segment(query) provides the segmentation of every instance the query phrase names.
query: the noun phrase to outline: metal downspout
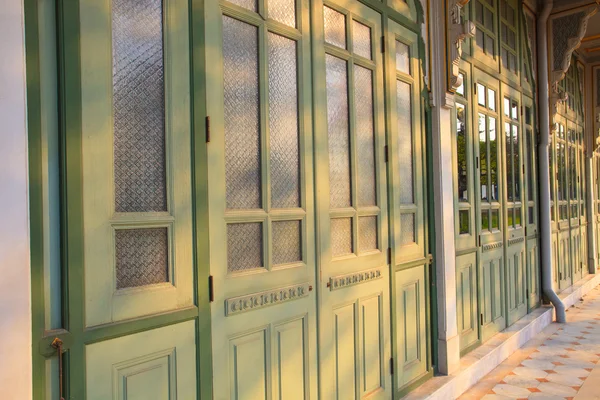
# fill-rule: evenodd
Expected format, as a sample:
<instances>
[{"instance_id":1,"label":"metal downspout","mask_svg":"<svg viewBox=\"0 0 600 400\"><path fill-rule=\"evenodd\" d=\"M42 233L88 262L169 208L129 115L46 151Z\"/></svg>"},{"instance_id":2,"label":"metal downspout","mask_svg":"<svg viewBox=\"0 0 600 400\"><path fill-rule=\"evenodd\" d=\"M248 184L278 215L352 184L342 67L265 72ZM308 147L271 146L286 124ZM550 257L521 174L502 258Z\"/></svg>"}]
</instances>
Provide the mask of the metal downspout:
<instances>
[{"instance_id":1,"label":"metal downspout","mask_svg":"<svg viewBox=\"0 0 600 400\"><path fill-rule=\"evenodd\" d=\"M538 152L539 188L540 216L540 245L542 285L543 293L555 307L556 313L556 321L560 323L566 322L565 306L552 288L552 251L550 208L550 186L549 153L550 124L549 101L548 46L547 24L549 16L553 6L553 0L546 0L542 11L539 15L537 21L538 76L540 130Z\"/></svg>"}]
</instances>

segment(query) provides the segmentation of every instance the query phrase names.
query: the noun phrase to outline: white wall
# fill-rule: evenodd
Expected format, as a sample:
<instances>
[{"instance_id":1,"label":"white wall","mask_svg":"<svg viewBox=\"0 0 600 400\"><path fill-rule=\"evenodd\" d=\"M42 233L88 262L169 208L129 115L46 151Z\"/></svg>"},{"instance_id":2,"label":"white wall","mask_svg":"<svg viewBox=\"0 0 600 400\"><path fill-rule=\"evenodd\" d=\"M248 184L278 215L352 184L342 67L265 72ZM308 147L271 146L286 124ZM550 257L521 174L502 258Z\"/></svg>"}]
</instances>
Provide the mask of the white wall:
<instances>
[{"instance_id":1,"label":"white wall","mask_svg":"<svg viewBox=\"0 0 600 400\"><path fill-rule=\"evenodd\" d=\"M27 170L27 142L25 96L25 75L23 13L23 0L0 0L0 200L0 399L10 399L27 400L32 398L31 363L31 323L29 236Z\"/></svg>"}]
</instances>

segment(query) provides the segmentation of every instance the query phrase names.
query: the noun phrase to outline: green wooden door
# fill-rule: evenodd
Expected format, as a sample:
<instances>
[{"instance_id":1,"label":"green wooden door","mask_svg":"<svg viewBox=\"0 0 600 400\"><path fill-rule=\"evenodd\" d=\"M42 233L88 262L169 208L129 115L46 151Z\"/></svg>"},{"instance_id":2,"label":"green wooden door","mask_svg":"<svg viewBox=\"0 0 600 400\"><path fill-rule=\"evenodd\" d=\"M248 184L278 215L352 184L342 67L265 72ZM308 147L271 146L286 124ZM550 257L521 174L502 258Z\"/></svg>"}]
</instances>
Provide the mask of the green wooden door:
<instances>
[{"instance_id":1,"label":"green wooden door","mask_svg":"<svg viewBox=\"0 0 600 400\"><path fill-rule=\"evenodd\" d=\"M476 179L479 195L477 225L479 236L479 309L482 341L486 340L506 326L505 299L505 274L502 223L503 213L501 205L502 199L503 172L501 153L501 138L499 134L500 94L498 82L490 76L476 69L473 76L475 97L477 102L473 125L477 128L476 132L477 138L475 150L477 172Z\"/></svg>"},{"instance_id":2,"label":"green wooden door","mask_svg":"<svg viewBox=\"0 0 600 400\"><path fill-rule=\"evenodd\" d=\"M507 325L511 325L527 313L527 270L525 236L526 221L524 216L526 212L527 204L526 191L524 187L525 155L522 125L522 106L520 93L507 85L502 83L502 108L503 146L506 193L505 203L506 261L506 288L507 310Z\"/></svg>"},{"instance_id":3,"label":"green wooden door","mask_svg":"<svg viewBox=\"0 0 600 400\"><path fill-rule=\"evenodd\" d=\"M206 296L206 287L196 291L194 261L191 131L188 6L186 1L81 0L67 6L58 4L54 10L46 3L39 20L47 23L57 15L59 60L53 75L59 77L59 105L50 105L59 116L62 145L61 205L63 213L60 223L62 256L55 272L65 274L61 287L49 287L48 298L62 298L62 328L46 332L37 348L46 356L52 349L48 343L56 336L64 341L64 397L75 399L193 399L199 396L199 339L205 337L198 330L199 309L197 299ZM58 398L55 370L47 368L44 376L36 374L36 381L47 380L38 398ZM46 219L39 224L52 224Z\"/></svg>"},{"instance_id":4,"label":"green wooden door","mask_svg":"<svg viewBox=\"0 0 600 400\"><path fill-rule=\"evenodd\" d=\"M310 112L309 16L307 1L298 1L295 7L280 1L206 2L206 58L209 64L207 79L207 110L212 134L207 145L211 271L214 296L212 307L212 352L214 399L304 399L317 397L316 310L312 151Z\"/></svg>"},{"instance_id":5,"label":"green wooden door","mask_svg":"<svg viewBox=\"0 0 600 400\"><path fill-rule=\"evenodd\" d=\"M570 256L571 252L569 218L569 208L568 200L569 196L568 189L569 176L568 163L568 151L566 121L560 118L556 125L555 140L557 195L555 202L555 207L557 210L557 224L558 237L557 241L558 249L557 253L558 257L558 284L559 290L563 290L571 285L571 280L572 274Z\"/></svg>"},{"instance_id":6,"label":"green wooden door","mask_svg":"<svg viewBox=\"0 0 600 400\"><path fill-rule=\"evenodd\" d=\"M388 84L388 145L389 149L388 172L388 184L390 188L390 229L392 297L392 336L394 367L394 388L396 396L400 397L416 382L430 373L429 325L429 259L426 229L425 162L425 144L424 127L422 123L420 57L417 35L389 19L386 37Z\"/></svg>"},{"instance_id":7,"label":"green wooden door","mask_svg":"<svg viewBox=\"0 0 600 400\"><path fill-rule=\"evenodd\" d=\"M388 216L384 149L385 143L383 72L383 58L380 51L382 34L381 15L358 1L341 0L324 3L315 0L313 9L315 94L315 123L316 179L319 262L319 349L320 399L391 398L389 305L390 301L389 271L386 258L388 243Z\"/></svg>"}]
</instances>

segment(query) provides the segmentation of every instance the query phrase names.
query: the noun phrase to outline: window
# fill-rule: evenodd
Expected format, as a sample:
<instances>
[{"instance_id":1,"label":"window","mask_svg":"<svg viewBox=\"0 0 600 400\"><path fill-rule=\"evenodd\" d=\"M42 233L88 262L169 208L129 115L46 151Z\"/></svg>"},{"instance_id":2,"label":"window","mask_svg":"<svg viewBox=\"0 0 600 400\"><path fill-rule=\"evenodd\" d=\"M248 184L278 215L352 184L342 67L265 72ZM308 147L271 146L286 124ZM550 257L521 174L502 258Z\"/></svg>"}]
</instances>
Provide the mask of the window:
<instances>
[{"instance_id":1,"label":"window","mask_svg":"<svg viewBox=\"0 0 600 400\"><path fill-rule=\"evenodd\" d=\"M507 210L508 226L514 228L521 226L522 216L521 165L521 135L519 125L519 105L517 101L509 97L505 97L503 102L505 147L506 157L506 170Z\"/></svg>"},{"instance_id":2,"label":"window","mask_svg":"<svg viewBox=\"0 0 600 400\"><path fill-rule=\"evenodd\" d=\"M475 42L477 47L485 54L495 58L496 56L495 44L496 36L496 29L495 24L496 18L495 13L496 9L495 0L475 0L474 5L475 15L476 33Z\"/></svg>"}]
</instances>

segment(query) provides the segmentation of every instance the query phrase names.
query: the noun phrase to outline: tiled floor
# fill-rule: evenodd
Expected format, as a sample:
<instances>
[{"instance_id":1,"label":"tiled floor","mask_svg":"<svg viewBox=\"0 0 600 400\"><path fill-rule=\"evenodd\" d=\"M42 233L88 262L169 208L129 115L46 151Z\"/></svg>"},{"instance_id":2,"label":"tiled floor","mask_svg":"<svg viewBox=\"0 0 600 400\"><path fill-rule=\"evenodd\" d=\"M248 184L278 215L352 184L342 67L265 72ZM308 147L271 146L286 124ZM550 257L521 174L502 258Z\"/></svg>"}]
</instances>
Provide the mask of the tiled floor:
<instances>
[{"instance_id":1,"label":"tiled floor","mask_svg":"<svg viewBox=\"0 0 600 400\"><path fill-rule=\"evenodd\" d=\"M596 378L587 380L590 374L600 377L600 303L600 286L596 288L586 295L584 300L567 311L567 324L551 324L537 337L527 343L462 396L458 400L534 399L568 399L583 400L600 399L600 381Z\"/></svg>"}]
</instances>

